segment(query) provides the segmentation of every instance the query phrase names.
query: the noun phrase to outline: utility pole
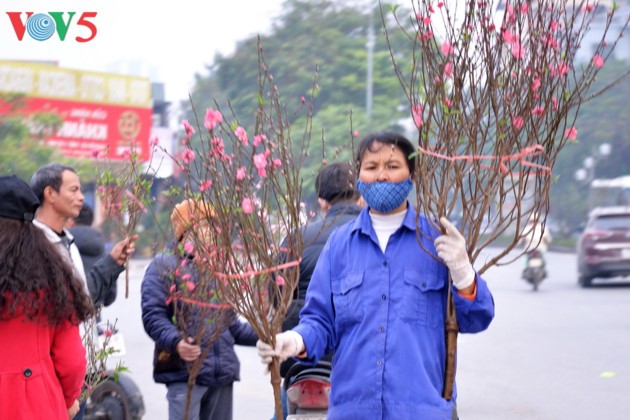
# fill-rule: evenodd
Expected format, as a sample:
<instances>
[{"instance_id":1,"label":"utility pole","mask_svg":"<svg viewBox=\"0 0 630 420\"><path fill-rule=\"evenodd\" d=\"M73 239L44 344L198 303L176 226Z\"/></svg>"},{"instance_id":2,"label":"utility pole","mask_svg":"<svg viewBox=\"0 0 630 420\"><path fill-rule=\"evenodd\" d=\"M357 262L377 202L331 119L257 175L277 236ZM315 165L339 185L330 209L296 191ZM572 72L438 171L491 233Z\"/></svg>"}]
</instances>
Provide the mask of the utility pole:
<instances>
[{"instance_id":1,"label":"utility pole","mask_svg":"<svg viewBox=\"0 0 630 420\"><path fill-rule=\"evenodd\" d=\"M366 125L369 129L371 125L372 104L373 88L373 52L375 44L374 23L373 13L375 9L371 8L369 16L369 23L367 31L367 66L366 89Z\"/></svg>"}]
</instances>

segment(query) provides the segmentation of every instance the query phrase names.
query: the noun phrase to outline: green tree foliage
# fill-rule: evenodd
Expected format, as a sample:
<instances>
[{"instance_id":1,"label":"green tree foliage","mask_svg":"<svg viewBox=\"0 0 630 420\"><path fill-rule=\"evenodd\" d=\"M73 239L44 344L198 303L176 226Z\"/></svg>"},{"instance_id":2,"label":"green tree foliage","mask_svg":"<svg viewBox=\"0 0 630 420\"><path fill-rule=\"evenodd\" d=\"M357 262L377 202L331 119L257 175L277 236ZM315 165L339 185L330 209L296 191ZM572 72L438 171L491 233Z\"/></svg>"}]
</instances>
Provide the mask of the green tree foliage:
<instances>
[{"instance_id":1,"label":"green tree foliage","mask_svg":"<svg viewBox=\"0 0 630 420\"><path fill-rule=\"evenodd\" d=\"M55 114L49 113L34 114L27 119L20 115L19 111L23 105L23 96L4 94L0 98L0 139L0 174L15 174L28 181L36 169L59 156L57 151L43 142L42 138L48 132L58 127L61 121Z\"/></svg>"},{"instance_id":2,"label":"green tree foliage","mask_svg":"<svg viewBox=\"0 0 630 420\"><path fill-rule=\"evenodd\" d=\"M321 0L286 0L283 13L274 23L271 35L261 38L271 73L289 112L300 107L302 98L314 97L312 141L304 168L304 174L317 173L323 160L351 160L352 134L356 130L362 135L370 131L396 128L399 120L410 116L393 70L385 38L381 34L381 18L378 6L373 9L344 2ZM225 114L230 107L241 119L248 115L251 120L239 122L250 131L254 130L253 122L258 101L257 95L258 88L257 37L252 37L239 43L233 55L226 57L218 55L206 75L198 75L190 98L200 120L207 107L215 107L217 103ZM366 115L367 59L368 25L372 23L376 41L373 49L372 110L369 120ZM289 122L297 127L303 127L305 114L288 115ZM314 176L304 181L304 188L307 196L313 192ZM189 103L184 105L185 118L192 122L196 120ZM401 43L403 39L399 38L391 41ZM322 150L322 137L326 147Z\"/></svg>"},{"instance_id":3,"label":"green tree foliage","mask_svg":"<svg viewBox=\"0 0 630 420\"><path fill-rule=\"evenodd\" d=\"M303 165L304 180L303 199L310 200L313 196L313 178L322 165L322 161L352 160L352 134L356 129L361 136L371 131L386 129L404 130L400 122L410 115L407 103L394 72L383 32L380 11L377 6L373 9L349 1L309 0L286 0L282 14L275 21L270 35L262 37L262 43L269 66L288 110L298 109L302 97L308 98L313 88L313 80L317 72L312 135L307 161ZM602 142L610 143L613 153L596 167L596 177L609 178L630 173L630 144L626 133L630 132L630 100L630 79L626 78L602 95L584 104L579 111L577 123L578 141L562 150L553 170L557 180L551 191L551 216L571 229L583 222L588 206L588 189L574 180L574 173ZM250 116L251 120L239 122L250 131L254 131L253 122L258 101L256 94L258 88L257 37L251 37L238 44L234 53L229 56L217 55L206 74L198 75L191 96L194 107L201 121L206 108L219 106L228 114L230 106L239 117ZM367 52L369 14L373 13L375 41L373 60L373 107L369 121L366 115ZM609 60L602 70L593 91L610 83L628 69L629 63ZM408 51L410 39L399 37L391 40L393 51ZM304 114L289 115L289 121L297 127L304 127ZM190 103L184 103L185 118L194 123L195 119ZM398 7L396 16L413 15Z\"/></svg>"},{"instance_id":4,"label":"green tree foliage","mask_svg":"<svg viewBox=\"0 0 630 420\"><path fill-rule=\"evenodd\" d=\"M62 123L61 118L54 112L35 113L25 117L21 111L25 105L23 95L11 94L0 94L0 174L15 174L28 182L33 174L39 167L52 162L58 162L74 167L78 172L90 174L91 162L84 159L72 159L63 157L57 149L45 143L43 139L59 128ZM95 177L91 176L82 177L82 182L88 182Z\"/></svg>"}]
</instances>

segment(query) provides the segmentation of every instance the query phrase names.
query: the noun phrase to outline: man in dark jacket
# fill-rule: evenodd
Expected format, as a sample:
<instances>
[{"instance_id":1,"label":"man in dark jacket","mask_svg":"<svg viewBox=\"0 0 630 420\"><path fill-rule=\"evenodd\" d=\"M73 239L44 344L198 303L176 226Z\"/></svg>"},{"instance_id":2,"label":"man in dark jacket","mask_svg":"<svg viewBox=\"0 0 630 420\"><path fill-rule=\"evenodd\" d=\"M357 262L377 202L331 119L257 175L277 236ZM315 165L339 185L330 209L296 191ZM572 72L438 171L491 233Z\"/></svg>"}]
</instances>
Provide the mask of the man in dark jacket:
<instances>
[{"instance_id":1,"label":"man in dark jacket","mask_svg":"<svg viewBox=\"0 0 630 420\"><path fill-rule=\"evenodd\" d=\"M315 180L315 188L318 198L319 207L324 215L323 219L307 224L302 230L302 239L303 247L300 265L300 275L298 285L295 291L292 303L283 324L283 330L291 329L299 323L299 312L304 304L307 289L314 269L320 254L328 238L334 229L356 218L362 209L358 204L360 196L355 186L356 179L353 168L349 164L339 163L332 163L321 169Z\"/></svg>"},{"instance_id":2,"label":"man in dark jacket","mask_svg":"<svg viewBox=\"0 0 630 420\"><path fill-rule=\"evenodd\" d=\"M93 227L94 215L92 208L84 202L77 219L69 219L67 225L68 229L74 238L74 242L79 250L85 272L90 272L95 263L106 255L105 248L105 240L101 231ZM117 287L116 282L109 288L102 302L106 307L110 305L115 301L117 294Z\"/></svg>"},{"instance_id":3,"label":"man in dark jacket","mask_svg":"<svg viewBox=\"0 0 630 420\"><path fill-rule=\"evenodd\" d=\"M179 420L184 418L189 370L200 363L200 368L191 389L190 418L204 420L232 420L233 382L239 380L240 364L234 349L234 344L254 346L258 338L249 324L239 321L231 308L212 297L212 286L205 272L202 276L194 250L195 238L213 236L201 230L212 228L203 224L214 213L211 208L200 201L186 200L176 206L171 216L176 239L170 247L152 260L145 273L141 288L142 321L146 332L155 341L154 366L153 376L155 381L166 385L169 408L169 420Z\"/></svg>"}]
</instances>

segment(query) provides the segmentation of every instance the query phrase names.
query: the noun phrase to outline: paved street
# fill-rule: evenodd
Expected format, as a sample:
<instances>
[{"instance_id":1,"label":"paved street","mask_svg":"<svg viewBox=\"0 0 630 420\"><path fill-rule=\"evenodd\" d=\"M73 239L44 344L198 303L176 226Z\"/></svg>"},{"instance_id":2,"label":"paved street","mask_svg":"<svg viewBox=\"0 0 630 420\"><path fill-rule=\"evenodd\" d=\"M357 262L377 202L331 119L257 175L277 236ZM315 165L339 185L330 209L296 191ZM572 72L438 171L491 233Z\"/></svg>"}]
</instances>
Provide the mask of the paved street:
<instances>
[{"instance_id":1,"label":"paved street","mask_svg":"<svg viewBox=\"0 0 630 420\"><path fill-rule=\"evenodd\" d=\"M521 260L504 267L492 268L485 276L495 297L496 316L489 330L477 335L459 335L458 381L460 418L464 420L500 420L511 419L536 420L627 419L630 408L630 296L630 282L605 283L590 289L582 289L576 286L575 254L549 253L549 275L536 293L520 278ZM124 362L143 392L146 409L145 420L167 420L167 406L164 386L154 384L151 375L153 345L141 326L139 298L140 282L148 261L135 259L131 264L130 299L124 299L124 273L119 280L119 296L116 302L104 311L105 317L113 320L118 316L118 325L125 338L127 353ZM268 419L272 413L273 399L268 377L263 374L254 349L237 347L241 363L241 381L235 385L235 420L249 420Z\"/></svg>"}]
</instances>

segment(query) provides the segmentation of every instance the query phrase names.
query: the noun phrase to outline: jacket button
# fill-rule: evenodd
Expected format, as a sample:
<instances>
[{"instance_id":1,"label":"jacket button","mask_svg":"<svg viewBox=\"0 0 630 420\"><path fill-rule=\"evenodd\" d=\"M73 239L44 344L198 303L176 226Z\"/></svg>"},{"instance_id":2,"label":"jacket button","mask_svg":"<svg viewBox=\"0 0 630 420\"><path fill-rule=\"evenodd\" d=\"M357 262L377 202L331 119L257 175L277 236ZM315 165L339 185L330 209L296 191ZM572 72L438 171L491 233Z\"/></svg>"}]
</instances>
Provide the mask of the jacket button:
<instances>
[{"instance_id":1,"label":"jacket button","mask_svg":"<svg viewBox=\"0 0 630 420\"><path fill-rule=\"evenodd\" d=\"M25 377L29 377L33 374L32 373L31 369L27 368L25 370L24 368L23 374Z\"/></svg>"}]
</instances>

